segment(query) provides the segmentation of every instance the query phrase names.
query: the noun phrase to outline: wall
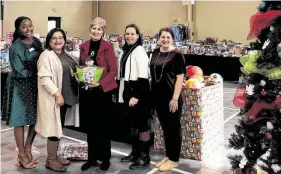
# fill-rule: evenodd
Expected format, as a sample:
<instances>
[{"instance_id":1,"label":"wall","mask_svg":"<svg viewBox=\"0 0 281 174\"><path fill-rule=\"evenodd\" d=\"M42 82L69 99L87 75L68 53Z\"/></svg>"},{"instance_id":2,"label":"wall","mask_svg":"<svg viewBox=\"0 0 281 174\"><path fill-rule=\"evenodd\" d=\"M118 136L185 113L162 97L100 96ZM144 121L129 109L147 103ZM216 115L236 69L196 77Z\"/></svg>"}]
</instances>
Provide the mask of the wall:
<instances>
[{"instance_id":1,"label":"wall","mask_svg":"<svg viewBox=\"0 0 281 174\"><path fill-rule=\"evenodd\" d=\"M177 18L180 23L185 23L187 19L187 10L186 6L183 6L181 1L175 1L171 2L167 1L160 1L162 2L157 1L153 2L145 1L100 1L100 17L104 18L107 22L107 33L124 34L124 30L125 26L131 23L137 24L140 28L141 32L145 35L153 35L158 32L160 28L167 26L172 26L172 18Z\"/></svg>"},{"instance_id":2,"label":"wall","mask_svg":"<svg viewBox=\"0 0 281 174\"><path fill-rule=\"evenodd\" d=\"M185 23L187 20L187 6L183 6L181 1L172 1L174 2L164 1L161 2L157 1L153 2L143 1L136 1L132 2L122 1L100 1L100 16L106 19L108 27L108 33L124 34L124 26L130 23L136 23L140 27L142 32L146 35L154 35L162 27L172 25L172 18L178 18L180 23ZM220 39L225 39L243 43L249 43L246 39L249 29L249 22L250 16L256 12L256 8L259 2L257 1L207 1L196 1L193 9L194 31L194 40L203 39L207 37L217 37Z\"/></svg>"},{"instance_id":3,"label":"wall","mask_svg":"<svg viewBox=\"0 0 281 174\"><path fill-rule=\"evenodd\" d=\"M82 1L63 1L59 2L37 1L30 2L20 1L5 1L4 20L4 32L9 31L14 31L14 21L18 16L25 15L31 17L35 26L35 30L42 35L46 35L47 31L47 20L48 16L62 16L62 28L66 30L69 36L82 36L84 39L89 37L88 30L89 23L96 17L96 2ZM162 27L172 25L172 19L177 18L181 24L187 22L187 6L183 6L181 1L156 1L152 2L146 1L100 1L100 16L107 20L107 33L123 34L126 25L132 23L136 23L145 35L154 35ZM246 39L249 29L249 17L256 12L256 8L259 2L255 1L196 1L193 11L195 24L194 29L194 39L203 39L206 37L217 37L220 39L228 39L236 42L249 43ZM52 8L59 8L57 13L52 12Z\"/></svg>"},{"instance_id":4,"label":"wall","mask_svg":"<svg viewBox=\"0 0 281 174\"><path fill-rule=\"evenodd\" d=\"M96 14L96 9L92 7L94 7L94 3L90 1L57 1L53 2L47 1L5 1L4 21L4 32L14 32L14 20L19 16L27 16L31 18L33 22L35 28L35 32L39 32L41 36L46 36L48 29L48 16L52 16L61 17L61 27L67 32L68 36L80 36L85 39L89 39L89 33L88 27L93 18L93 14ZM60 10L57 12L53 12L52 9L57 8Z\"/></svg>"},{"instance_id":5,"label":"wall","mask_svg":"<svg viewBox=\"0 0 281 174\"><path fill-rule=\"evenodd\" d=\"M204 39L207 37L217 37L220 39L225 39L243 43L248 43L247 38L248 33L250 24L249 23L250 16L257 12L256 8L259 2L257 1L200 1L196 1L194 9L194 20L195 24L194 29L194 34L196 39Z\"/></svg>"}]
</instances>

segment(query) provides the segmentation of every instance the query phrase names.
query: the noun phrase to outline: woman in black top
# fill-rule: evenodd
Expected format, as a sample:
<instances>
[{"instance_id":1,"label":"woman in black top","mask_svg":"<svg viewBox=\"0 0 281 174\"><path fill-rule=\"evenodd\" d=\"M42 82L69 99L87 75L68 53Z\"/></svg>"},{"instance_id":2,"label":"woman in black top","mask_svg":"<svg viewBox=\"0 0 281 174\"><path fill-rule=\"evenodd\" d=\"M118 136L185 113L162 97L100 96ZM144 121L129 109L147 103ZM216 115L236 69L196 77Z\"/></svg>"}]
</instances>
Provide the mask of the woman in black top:
<instances>
[{"instance_id":1,"label":"woman in black top","mask_svg":"<svg viewBox=\"0 0 281 174\"><path fill-rule=\"evenodd\" d=\"M172 45L174 38L174 34L170 28L164 28L159 31L160 41L161 47L154 50L151 60L150 64L150 68L152 80L151 88L152 92L153 101L161 126L163 130L166 148L166 158L165 158L157 163L156 166L161 171L167 171L173 168L178 166L179 156L180 158L181 142L181 127L180 123L182 100L181 95L180 95L184 77L185 71L185 66L184 59L183 55L176 50Z\"/></svg>"},{"instance_id":2,"label":"woman in black top","mask_svg":"<svg viewBox=\"0 0 281 174\"><path fill-rule=\"evenodd\" d=\"M120 81L119 93L119 97L118 99L120 103L125 103L128 117L130 119L131 129L131 133L133 140L132 148L132 152L127 156L121 158L121 162L133 162L133 164L128 167L132 170L144 167L150 164L149 149L150 148L149 141L149 132L148 120L150 116L149 93L150 89L148 77L149 67L149 59L145 50L142 46L142 42L139 29L135 24L129 24L125 29L125 44L123 47L123 53L120 61L119 62L119 70L118 77Z\"/></svg>"}]
</instances>

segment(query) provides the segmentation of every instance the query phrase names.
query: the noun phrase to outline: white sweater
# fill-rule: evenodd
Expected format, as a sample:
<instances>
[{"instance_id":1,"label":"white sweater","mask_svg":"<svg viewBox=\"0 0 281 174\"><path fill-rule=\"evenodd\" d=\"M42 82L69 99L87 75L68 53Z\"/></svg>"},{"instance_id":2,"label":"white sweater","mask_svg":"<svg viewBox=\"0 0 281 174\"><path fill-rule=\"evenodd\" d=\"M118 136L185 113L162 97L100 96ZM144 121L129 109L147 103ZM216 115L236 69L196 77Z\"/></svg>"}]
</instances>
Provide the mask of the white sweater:
<instances>
[{"instance_id":1,"label":"white sweater","mask_svg":"<svg viewBox=\"0 0 281 174\"><path fill-rule=\"evenodd\" d=\"M124 80L127 81L131 80L134 81L138 80L138 78L143 78L148 79L149 77L149 59L147 53L144 48L140 45L136 47L128 57L127 62L126 60L125 71ZM118 72L117 79L120 80L120 76L121 58L123 54L123 52L120 56L120 57L118 60Z\"/></svg>"}]
</instances>

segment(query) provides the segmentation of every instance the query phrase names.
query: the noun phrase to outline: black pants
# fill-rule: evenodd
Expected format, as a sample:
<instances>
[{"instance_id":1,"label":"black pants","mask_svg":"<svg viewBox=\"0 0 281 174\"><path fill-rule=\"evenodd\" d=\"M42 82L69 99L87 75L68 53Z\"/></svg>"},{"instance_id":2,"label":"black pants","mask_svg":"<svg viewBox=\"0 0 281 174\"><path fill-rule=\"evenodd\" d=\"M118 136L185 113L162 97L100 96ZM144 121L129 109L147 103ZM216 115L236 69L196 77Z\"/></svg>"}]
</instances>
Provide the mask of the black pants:
<instances>
[{"instance_id":1,"label":"black pants","mask_svg":"<svg viewBox=\"0 0 281 174\"><path fill-rule=\"evenodd\" d=\"M83 132L87 134L88 152L88 161L92 162L98 160L102 161L106 161L110 160L111 156L110 128L109 119L110 109L112 102L112 96L110 92L104 93L100 87L96 87L98 88L93 88L89 90L80 89L80 101L79 105L80 109L80 125Z\"/></svg>"},{"instance_id":2,"label":"black pants","mask_svg":"<svg viewBox=\"0 0 281 174\"><path fill-rule=\"evenodd\" d=\"M181 148L182 139L181 134L181 124L180 126L181 113L182 101L179 100L179 109L175 113L171 113L169 110L169 104L170 100L168 99L158 98L155 104L156 112L162 128L163 130L164 138L166 149L166 156L172 161L178 162L179 160Z\"/></svg>"}]
</instances>

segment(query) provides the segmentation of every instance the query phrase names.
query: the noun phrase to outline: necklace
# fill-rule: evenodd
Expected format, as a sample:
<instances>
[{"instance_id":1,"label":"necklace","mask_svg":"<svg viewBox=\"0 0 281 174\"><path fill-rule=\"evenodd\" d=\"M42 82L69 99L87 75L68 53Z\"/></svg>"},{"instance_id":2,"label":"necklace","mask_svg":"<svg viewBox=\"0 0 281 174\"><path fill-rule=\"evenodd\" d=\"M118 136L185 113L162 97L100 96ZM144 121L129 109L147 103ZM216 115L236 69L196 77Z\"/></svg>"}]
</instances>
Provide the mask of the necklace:
<instances>
[{"instance_id":1,"label":"necklace","mask_svg":"<svg viewBox=\"0 0 281 174\"><path fill-rule=\"evenodd\" d=\"M156 65L161 53L160 51L156 60L155 59L154 70L154 76L157 83L159 83L161 80L163 73L164 68L166 64L169 59L170 52L169 51L167 58L166 56L165 61L163 65L162 65L160 77L161 78L157 79L156 74Z\"/></svg>"}]
</instances>

